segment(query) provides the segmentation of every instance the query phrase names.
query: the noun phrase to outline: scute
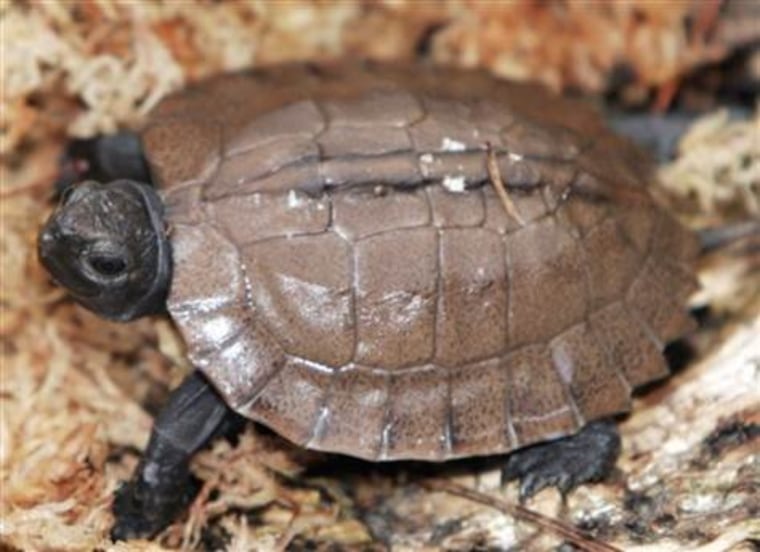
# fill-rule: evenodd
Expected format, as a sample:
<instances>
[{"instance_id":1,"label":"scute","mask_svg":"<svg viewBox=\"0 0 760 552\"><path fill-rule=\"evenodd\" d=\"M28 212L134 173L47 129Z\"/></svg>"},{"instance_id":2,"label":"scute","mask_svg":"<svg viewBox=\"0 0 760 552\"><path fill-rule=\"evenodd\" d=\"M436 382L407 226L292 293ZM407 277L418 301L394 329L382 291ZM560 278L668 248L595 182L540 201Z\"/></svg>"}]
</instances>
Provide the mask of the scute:
<instances>
[{"instance_id":1,"label":"scute","mask_svg":"<svg viewBox=\"0 0 760 552\"><path fill-rule=\"evenodd\" d=\"M435 361L438 365L452 367L502 355L507 347L508 300L507 271L504 240L496 233L480 228L467 229L449 229L441 231L439 244L440 284L436 322L436 342Z\"/></svg>"},{"instance_id":2,"label":"scute","mask_svg":"<svg viewBox=\"0 0 760 552\"><path fill-rule=\"evenodd\" d=\"M550 347L554 366L562 381L569 391L576 409L582 420L597 420L629 409L630 388L620 373L620 367L612 364L606 346L593 331L586 322L581 322L564 331L550 342Z\"/></svg>"},{"instance_id":3,"label":"scute","mask_svg":"<svg viewBox=\"0 0 760 552\"><path fill-rule=\"evenodd\" d=\"M550 351L546 344L523 346L505 357L503 364L504 369L507 374L509 424L508 429L512 432L515 445L527 445L542 439L547 439L571 433L579 427L582 422L565 384L559 375Z\"/></svg>"},{"instance_id":4,"label":"scute","mask_svg":"<svg viewBox=\"0 0 760 552\"><path fill-rule=\"evenodd\" d=\"M435 326L438 267L437 246L438 236L430 227L401 231L387 232L361 240L355 246L355 276L357 337L356 362L366 365L381 366L390 370L421 365L431 360L435 352ZM403 248L398 247L399 240L405 244Z\"/></svg>"},{"instance_id":5,"label":"scute","mask_svg":"<svg viewBox=\"0 0 760 552\"><path fill-rule=\"evenodd\" d=\"M510 343L515 345L548 340L555 336L563 329L582 319L589 309L589 287L587 278L586 261L580 243L559 225L554 218L544 218L516 231L507 243L507 253L509 257L510 315L509 321Z\"/></svg>"},{"instance_id":6,"label":"scute","mask_svg":"<svg viewBox=\"0 0 760 552\"><path fill-rule=\"evenodd\" d=\"M464 456L479 454L486 450L496 452L509 450L516 447L511 430L509 407L509 389L508 374L502 359L496 358L476 363L463 365L450 370L451 414L451 425L450 429L452 453L456 456Z\"/></svg>"},{"instance_id":7,"label":"scute","mask_svg":"<svg viewBox=\"0 0 760 552\"><path fill-rule=\"evenodd\" d=\"M377 234L403 228L425 227L430 221L430 211L424 189L416 190L405 193L389 193L381 187L377 190L367 190L362 193L337 193L333 195L333 219L332 224L338 234L348 240L354 241ZM375 216L380 212L384 213L382 217Z\"/></svg>"},{"instance_id":8,"label":"scute","mask_svg":"<svg viewBox=\"0 0 760 552\"><path fill-rule=\"evenodd\" d=\"M331 232L317 235L264 240L245 247L242 254L250 284L250 296L256 310L266 314L265 323L287 351L291 354L330 366L341 366L351 362L355 347L355 327L353 299L350 276L351 258L349 246L340 238Z\"/></svg>"},{"instance_id":9,"label":"scute","mask_svg":"<svg viewBox=\"0 0 760 552\"><path fill-rule=\"evenodd\" d=\"M395 371L390 375L389 388L389 406L383 437L380 459L417 459L440 460L450 455L450 443L448 425L448 415L450 402L448 372L436 366L425 366L413 370Z\"/></svg>"},{"instance_id":10,"label":"scute","mask_svg":"<svg viewBox=\"0 0 760 552\"><path fill-rule=\"evenodd\" d=\"M302 139L313 138L322 132L325 127L324 117L315 103L309 100L305 100L293 103L271 112L262 114L243 127L239 132L226 136L224 151L225 157L233 157L246 152L283 139L301 138Z\"/></svg>"},{"instance_id":11,"label":"scute","mask_svg":"<svg viewBox=\"0 0 760 552\"><path fill-rule=\"evenodd\" d=\"M319 234L326 231L330 223L331 205L325 198L314 197L300 190L294 190L287 194L254 194L241 197L230 197L224 198L209 205L213 219L217 220L230 240L239 246L266 239Z\"/></svg>"},{"instance_id":12,"label":"scute","mask_svg":"<svg viewBox=\"0 0 760 552\"><path fill-rule=\"evenodd\" d=\"M661 378L668 374L668 368L658 344L645 329L642 322L621 302L615 302L591 314L589 322L593 331L597 334L598 338L605 346L610 358L610 366L617 366L623 373L627 382L633 388Z\"/></svg>"},{"instance_id":13,"label":"scute","mask_svg":"<svg viewBox=\"0 0 760 552\"><path fill-rule=\"evenodd\" d=\"M142 139L164 198L175 272L167 307L187 343L190 360L206 374L232 408L305 446L372 459L442 459L499 453L575 432L583 423L629 409L632 389L667 374L662 346L691 328L682 304L695 286L692 266L696 251L696 239L656 205L647 192L652 172L639 151L610 133L589 109L531 86L502 83L482 74L443 69L344 65L309 68L294 65L217 78L166 99L152 115ZM491 185L486 163L490 146L520 218L508 214Z\"/></svg>"},{"instance_id":14,"label":"scute","mask_svg":"<svg viewBox=\"0 0 760 552\"><path fill-rule=\"evenodd\" d=\"M174 182L178 183L203 182L216 171L221 161L222 149L222 130L219 124L212 119L202 118L169 118L157 120L143 131L142 140L145 148L148 152L152 175L160 182Z\"/></svg>"},{"instance_id":15,"label":"scute","mask_svg":"<svg viewBox=\"0 0 760 552\"><path fill-rule=\"evenodd\" d=\"M267 384L265 390L257 400L249 404L242 412L251 417L265 420L276 430L286 435L296 443L305 446L309 444L317 433L323 414L323 408L332 378L332 372L299 359L289 358L282 367Z\"/></svg>"},{"instance_id":16,"label":"scute","mask_svg":"<svg viewBox=\"0 0 760 552\"><path fill-rule=\"evenodd\" d=\"M375 459L380 457L387 414L389 376L383 371L352 364L334 373L330 390L324 406L325 416L322 430L318 438L311 443L316 448L355 455L357 450L363 451L362 456Z\"/></svg>"}]
</instances>

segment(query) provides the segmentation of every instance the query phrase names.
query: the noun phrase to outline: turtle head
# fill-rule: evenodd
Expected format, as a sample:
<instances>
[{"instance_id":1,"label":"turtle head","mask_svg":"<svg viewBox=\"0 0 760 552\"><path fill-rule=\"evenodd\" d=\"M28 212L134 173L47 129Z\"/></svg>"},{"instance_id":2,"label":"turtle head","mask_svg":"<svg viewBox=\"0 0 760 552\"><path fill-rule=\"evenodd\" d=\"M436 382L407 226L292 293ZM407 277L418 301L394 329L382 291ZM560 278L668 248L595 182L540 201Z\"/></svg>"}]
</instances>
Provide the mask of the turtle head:
<instances>
[{"instance_id":1,"label":"turtle head","mask_svg":"<svg viewBox=\"0 0 760 552\"><path fill-rule=\"evenodd\" d=\"M125 321L144 315L163 311L171 277L171 253L163 222L163 205L157 193L151 186L129 180L118 180L105 185L92 181L83 182L67 190L58 209L52 215L39 234L38 251L41 262L57 282L66 287L76 300L95 313L110 319Z\"/></svg>"}]
</instances>

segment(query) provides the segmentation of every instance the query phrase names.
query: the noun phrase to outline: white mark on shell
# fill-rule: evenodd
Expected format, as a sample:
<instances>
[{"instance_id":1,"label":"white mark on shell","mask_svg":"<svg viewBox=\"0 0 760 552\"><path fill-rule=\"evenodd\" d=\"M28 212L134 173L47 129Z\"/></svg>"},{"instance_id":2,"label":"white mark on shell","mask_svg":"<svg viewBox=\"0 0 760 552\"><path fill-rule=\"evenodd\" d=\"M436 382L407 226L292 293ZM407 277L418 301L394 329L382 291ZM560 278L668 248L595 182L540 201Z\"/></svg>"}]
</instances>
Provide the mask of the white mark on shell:
<instances>
[{"instance_id":1,"label":"white mark on shell","mask_svg":"<svg viewBox=\"0 0 760 552\"><path fill-rule=\"evenodd\" d=\"M201 326L204 338L205 339L212 343L221 343L230 337L234 329L229 317L225 316L216 316Z\"/></svg>"},{"instance_id":2,"label":"white mark on shell","mask_svg":"<svg viewBox=\"0 0 760 552\"><path fill-rule=\"evenodd\" d=\"M302 199L299 197L298 193L294 190L290 190L288 193L287 202L288 208L296 208L300 207L302 203Z\"/></svg>"},{"instance_id":3,"label":"white mark on shell","mask_svg":"<svg viewBox=\"0 0 760 552\"><path fill-rule=\"evenodd\" d=\"M457 193L461 193L465 191L465 177L460 175L458 176L445 176L442 181L442 184L444 188L451 192Z\"/></svg>"},{"instance_id":4,"label":"white mark on shell","mask_svg":"<svg viewBox=\"0 0 760 552\"><path fill-rule=\"evenodd\" d=\"M441 150L449 152L460 152L466 150L466 145L459 141L452 139L448 137L443 137L441 145Z\"/></svg>"}]
</instances>

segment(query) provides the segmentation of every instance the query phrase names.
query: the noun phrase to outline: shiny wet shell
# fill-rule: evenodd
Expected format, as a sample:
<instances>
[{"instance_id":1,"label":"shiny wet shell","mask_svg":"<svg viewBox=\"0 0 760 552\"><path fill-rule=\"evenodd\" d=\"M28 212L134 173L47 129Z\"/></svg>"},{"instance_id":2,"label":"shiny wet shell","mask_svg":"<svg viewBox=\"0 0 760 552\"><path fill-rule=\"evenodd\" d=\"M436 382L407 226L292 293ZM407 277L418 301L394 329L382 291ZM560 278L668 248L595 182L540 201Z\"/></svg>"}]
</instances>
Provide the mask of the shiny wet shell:
<instances>
[{"instance_id":1,"label":"shiny wet shell","mask_svg":"<svg viewBox=\"0 0 760 552\"><path fill-rule=\"evenodd\" d=\"M585 422L628 410L633 388L668 374L661 348L692 327L683 302L696 285L691 264L696 253L696 239L653 202L647 190L654 178L650 164L638 150L609 132L589 108L534 87L501 82L483 74L443 69L337 65L280 67L215 78L167 98L153 112L142 134L151 169L165 201L174 254L174 273L168 307L187 344L190 360L209 377L231 407L302 445L377 460L409 458L432 460L507 452L535 442L573 433ZM489 146L524 225L508 214L495 192L486 166Z\"/></svg>"}]
</instances>

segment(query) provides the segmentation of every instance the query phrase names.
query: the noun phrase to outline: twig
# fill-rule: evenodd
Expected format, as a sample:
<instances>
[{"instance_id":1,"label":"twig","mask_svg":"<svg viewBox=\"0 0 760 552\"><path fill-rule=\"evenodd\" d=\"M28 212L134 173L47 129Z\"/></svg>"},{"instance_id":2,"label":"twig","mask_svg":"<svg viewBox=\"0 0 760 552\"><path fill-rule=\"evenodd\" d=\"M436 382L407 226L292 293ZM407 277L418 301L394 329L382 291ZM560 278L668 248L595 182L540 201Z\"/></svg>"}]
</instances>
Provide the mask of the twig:
<instances>
[{"instance_id":1,"label":"twig","mask_svg":"<svg viewBox=\"0 0 760 552\"><path fill-rule=\"evenodd\" d=\"M429 480L421 483L425 487L431 490L442 491L491 507L515 518L535 524L567 540L580 549L590 552L621 552L621 550L613 546L597 540L562 522L548 517L517 504L512 504L494 497L451 482L438 480Z\"/></svg>"},{"instance_id":2,"label":"twig","mask_svg":"<svg viewBox=\"0 0 760 552\"><path fill-rule=\"evenodd\" d=\"M501 174L496 154L493 149L490 143L486 143L487 151L487 168L491 182L500 198L506 212L521 226L525 226L525 222L514 203L507 192Z\"/></svg>"}]
</instances>

